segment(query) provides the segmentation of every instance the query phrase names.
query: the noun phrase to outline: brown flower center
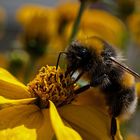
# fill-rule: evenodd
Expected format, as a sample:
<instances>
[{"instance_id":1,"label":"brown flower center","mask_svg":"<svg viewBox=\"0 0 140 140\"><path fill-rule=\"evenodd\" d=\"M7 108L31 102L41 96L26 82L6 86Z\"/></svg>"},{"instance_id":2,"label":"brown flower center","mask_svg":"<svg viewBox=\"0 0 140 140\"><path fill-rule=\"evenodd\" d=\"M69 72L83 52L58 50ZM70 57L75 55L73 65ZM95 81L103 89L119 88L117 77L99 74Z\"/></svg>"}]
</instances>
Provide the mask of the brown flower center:
<instances>
[{"instance_id":1,"label":"brown flower center","mask_svg":"<svg viewBox=\"0 0 140 140\"><path fill-rule=\"evenodd\" d=\"M55 66L45 66L40 69L38 74L27 86L29 91L32 95L33 97L37 97L38 99L38 103L39 107L43 108L47 108L49 103L48 101L51 100L57 107L66 104L70 103L75 97L74 90L76 88L76 84L72 84L73 82L73 80L68 74L65 78L65 72L58 67L57 71Z\"/></svg>"}]
</instances>

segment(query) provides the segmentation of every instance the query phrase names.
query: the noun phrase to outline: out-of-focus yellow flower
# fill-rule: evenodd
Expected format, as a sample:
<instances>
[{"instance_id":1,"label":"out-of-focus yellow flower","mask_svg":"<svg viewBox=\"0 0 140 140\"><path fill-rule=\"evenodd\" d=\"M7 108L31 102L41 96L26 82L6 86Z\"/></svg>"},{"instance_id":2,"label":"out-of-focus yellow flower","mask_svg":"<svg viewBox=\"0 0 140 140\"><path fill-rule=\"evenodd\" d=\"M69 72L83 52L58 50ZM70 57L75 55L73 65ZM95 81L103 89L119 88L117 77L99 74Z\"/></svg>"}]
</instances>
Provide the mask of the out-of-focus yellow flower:
<instances>
[{"instance_id":1,"label":"out-of-focus yellow flower","mask_svg":"<svg viewBox=\"0 0 140 140\"><path fill-rule=\"evenodd\" d=\"M65 20L63 21L69 22L73 21L76 17L77 11L78 13L79 4L77 3L66 3L62 4L57 7L56 8L59 14L60 18L60 20Z\"/></svg>"},{"instance_id":2,"label":"out-of-focus yellow flower","mask_svg":"<svg viewBox=\"0 0 140 140\"><path fill-rule=\"evenodd\" d=\"M122 47L124 42L123 43L124 39L126 30L124 25L119 19L107 12L102 10L85 10L85 11L82 18L79 30L77 37L77 38L82 37L98 36L103 39L109 41L110 43L119 47ZM70 24L68 29L66 33L69 38L69 36L72 26L72 24ZM106 21L108 22L105 22Z\"/></svg>"},{"instance_id":3,"label":"out-of-focus yellow flower","mask_svg":"<svg viewBox=\"0 0 140 140\"><path fill-rule=\"evenodd\" d=\"M65 4L61 4L57 7L56 8L57 11L59 15L59 18L57 24L59 25L58 29L58 33L61 34L65 31L65 29L69 23L74 21L77 15L78 10L80 5L77 3L63 3Z\"/></svg>"},{"instance_id":4,"label":"out-of-focus yellow flower","mask_svg":"<svg viewBox=\"0 0 140 140\"><path fill-rule=\"evenodd\" d=\"M37 5L25 5L21 7L20 7L18 11L17 10L16 18L19 23L26 29L29 25L31 27L31 31L33 35L34 34L38 32L39 32L46 34L50 34L48 35L53 36L56 31L57 24L55 23L58 17L57 13L54 9L50 7L46 7Z\"/></svg>"},{"instance_id":5,"label":"out-of-focus yellow flower","mask_svg":"<svg viewBox=\"0 0 140 140\"><path fill-rule=\"evenodd\" d=\"M58 67L58 71L55 67L47 67L49 66L41 68L40 72L32 82L31 81L27 87L18 81L9 73L5 69L0 68L0 138L4 139L25 140L52 140L56 136L58 140L81 140L80 134L84 140L91 140L95 139L106 140L111 140L110 131L110 118L104 106L104 110L92 102L91 105L89 102L81 103L78 97L76 102L70 103L74 96L68 93L73 91L71 88L63 85L66 81L66 83L72 81L67 77L64 81L64 76L62 71ZM121 140L122 138L119 132L119 126L118 129L115 140ZM92 92L84 94L87 100L92 98L91 93ZM60 116L58 114L54 105L56 105ZM63 87L56 87L60 84ZM59 94L58 88L61 92ZM62 123L61 117L64 121ZM72 130L73 127L76 131ZM59 74L61 75L59 78ZM65 93L63 96L63 92ZM47 72L50 71L50 73ZM35 99L38 98L38 100Z\"/></svg>"},{"instance_id":6,"label":"out-of-focus yellow flower","mask_svg":"<svg viewBox=\"0 0 140 140\"><path fill-rule=\"evenodd\" d=\"M57 29L56 18L57 20L57 14L54 9L47 7L32 5L28 5L21 7L17 12L17 20L21 23L23 27L23 32L22 39L26 50L31 54L39 55L39 56L44 54L46 50L46 46L49 42L52 37L56 35Z\"/></svg>"},{"instance_id":7,"label":"out-of-focus yellow flower","mask_svg":"<svg viewBox=\"0 0 140 140\"><path fill-rule=\"evenodd\" d=\"M140 12L136 13L135 13L129 16L127 20L128 26L131 33L133 39L136 43L140 44Z\"/></svg>"},{"instance_id":8,"label":"out-of-focus yellow flower","mask_svg":"<svg viewBox=\"0 0 140 140\"><path fill-rule=\"evenodd\" d=\"M135 134L128 134L127 138L125 139L128 140L140 140L140 136L138 136Z\"/></svg>"}]
</instances>

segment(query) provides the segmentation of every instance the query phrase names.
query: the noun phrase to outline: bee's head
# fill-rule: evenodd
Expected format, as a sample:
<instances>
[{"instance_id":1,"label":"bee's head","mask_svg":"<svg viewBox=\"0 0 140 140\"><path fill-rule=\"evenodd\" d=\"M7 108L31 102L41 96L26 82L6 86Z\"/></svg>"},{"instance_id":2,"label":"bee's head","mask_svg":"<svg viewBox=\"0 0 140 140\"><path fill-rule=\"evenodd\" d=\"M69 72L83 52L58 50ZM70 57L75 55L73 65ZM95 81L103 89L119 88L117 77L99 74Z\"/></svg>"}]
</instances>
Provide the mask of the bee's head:
<instances>
[{"instance_id":1,"label":"bee's head","mask_svg":"<svg viewBox=\"0 0 140 140\"><path fill-rule=\"evenodd\" d=\"M73 68L78 69L82 67L83 69L83 66L87 65L87 64L89 61L91 57L91 53L89 49L84 46L80 42L76 41L73 41L70 45L67 52L68 52L67 57L68 63L68 67L75 67Z\"/></svg>"},{"instance_id":2,"label":"bee's head","mask_svg":"<svg viewBox=\"0 0 140 140\"><path fill-rule=\"evenodd\" d=\"M112 51L109 47L105 47L104 44L104 42L99 41L101 40L94 39L96 40L87 40L86 43L81 41L73 41L69 46L67 52L68 69L71 71L80 70L90 73L95 76L96 75L101 75L105 73L107 73L112 69L108 67L113 64L108 60L108 58L111 54L112 57Z\"/></svg>"}]
</instances>

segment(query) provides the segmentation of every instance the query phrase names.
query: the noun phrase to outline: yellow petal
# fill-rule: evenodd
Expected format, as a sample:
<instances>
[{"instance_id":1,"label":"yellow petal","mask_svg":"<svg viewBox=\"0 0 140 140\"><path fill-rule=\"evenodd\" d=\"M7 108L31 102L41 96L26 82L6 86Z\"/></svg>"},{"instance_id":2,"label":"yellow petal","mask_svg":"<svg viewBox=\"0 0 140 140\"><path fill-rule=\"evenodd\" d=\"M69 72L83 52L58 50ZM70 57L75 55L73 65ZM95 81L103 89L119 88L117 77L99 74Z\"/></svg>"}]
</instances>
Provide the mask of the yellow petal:
<instances>
[{"instance_id":1,"label":"yellow petal","mask_svg":"<svg viewBox=\"0 0 140 140\"><path fill-rule=\"evenodd\" d=\"M20 106L16 106L5 108L1 110L0 111L0 139L3 140L51 140L53 135L53 132L51 127L50 126L49 114L48 110L41 111L37 106L33 105L18 105Z\"/></svg>"},{"instance_id":2,"label":"yellow petal","mask_svg":"<svg viewBox=\"0 0 140 140\"><path fill-rule=\"evenodd\" d=\"M5 98L16 99L28 98L32 96L30 94L27 90L27 87L23 84L20 82L15 78L7 71L4 69L0 68L0 96L4 96Z\"/></svg>"},{"instance_id":3,"label":"yellow petal","mask_svg":"<svg viewBox=\"0 0 140 140\"><path fill-rule=\"evenodd\" d=\"M0 139L5 140L36 140L37 138L36 134L36 130L34 129L29 129L27 128L23 125L19 126L18 126L12 129L8 128L7 130L1 130L0 133Z\"/></svg>"},{"instance_id":4,"label":"yellow petal","mask_svg":"<svg viewBox=\"0 0 140 140\"><path fill-rule=\"evenodd\" d=\"M53 103L50 101L50 116L51 122L57 138L59 140L80 140L82 139L78 133L71 128L70 128L66 126L65 126L60 117Z\"/></svg>"},{"instance_id":5,"label":"yellow petal","mask_svg":"<svg viewBox=\"0 0 140 140\"><path fill-rule=\"evenodd\" d=\"M37 111L40 110L34 105L20 105L18 106L10 107L0 110L0 139L13 140L27 140L31 139L32 140L36 140L37 136L36 132L36 128L37 128L41 125L41 121L40 118L42 118L40 114L39 115Z\"/></svg>"},{"instance_id":6,"label":"yellow petal","mask_svg":"<svg viewBox=\"0 0 140 140\"><path fill-rule=\"evenodd\" d=\"M21 99L15 100L7 99L1 96L0 97L0 109L11 106L18 105L31 104L33 104L36 100L36 98L31 98Z\"/></svg>"},{"instance_id":7,"label":"yellow petal","mask_svg":"<svg viewBox=\"0 0 140 140\"><path fill-rule=\"evenodd\" d=\"M52 139L54 135L54 133L50 119L50 114L48 109L43 109L42 112L43 118L43 122L39 129L38 128L37 132L39 135L38 136L38 140L52 140Z\"/></svg>"},{"instance_id":8,"label":"yellow petal","mask_svg":"<svg viewBox=\"0 0 140 140\"><path fill-rule=\"evenodd\" d=\"M106 106L106 102L104 96L101 92L99 88L91 88L89 89L78 96L77 97L75 101L74 100L73 104L78 105L88 105L93 106L91 105L95 106L99 106L102 110L105 110Z\"/></svg>"},{"instance_id":9,"label":"yellow petal","mask_svg":"<svg viewBox=\"0 0 140 140\"><path fill-rule=\"evenodd\" d=\"M85 140L111 140L110 131L110 118L107 114L100 110L100 108L96 106L84 105L78 106L80 105L67 105L59 109L59 112L63 119L67 121L82 137ZM121 140L121 136L117 136L120 135L118 132L115 140Z\"/></svg>"}]
</instances>

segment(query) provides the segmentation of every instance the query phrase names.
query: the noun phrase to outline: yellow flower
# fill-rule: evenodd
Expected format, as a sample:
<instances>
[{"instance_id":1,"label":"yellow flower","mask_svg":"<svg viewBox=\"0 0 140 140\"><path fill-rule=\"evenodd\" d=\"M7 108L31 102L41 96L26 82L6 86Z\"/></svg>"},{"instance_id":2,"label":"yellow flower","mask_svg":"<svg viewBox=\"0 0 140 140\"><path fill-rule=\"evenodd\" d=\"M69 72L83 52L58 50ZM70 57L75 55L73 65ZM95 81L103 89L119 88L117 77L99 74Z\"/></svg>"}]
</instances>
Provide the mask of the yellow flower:
<instances>
[{"instance_id":1,"label":"yellow flower","mask_svg":"<svg viewBox=\"0 0 140 140\"><path fill-rule=\"evenodd\" d=\"M79 8L79 4L77 3L62 3L64 4L59 4L56 8L57 14L58 12L58 17L59 17L57 22L58 26L58 33L59 37L61 35L63 35L63 32L64 34L66 28L69 23L74 21L77 15L78 10Z\"/></svg>"},{"instance_id":2,"label":"yellow flower","mask_svg":"<svg viewBox=\"0 0 140 140\"><path fill-rule=\"evenodd\" d=\"M56 6L57 11L59 14L60 20L63 20L63 23L65 21L67 23L72 21L75 20L76 16L78 11L79 5L78 3L62 3L64 4L60 4L57 8Z\"/></svg>"},{"instance_id":3,"label":"yellow flower","mask_svg":"<svg viewBox=\"0 0 140 140\"><path fill-rule=\"evenodd\" d=\"M138 12L139 13L135 13L129 16L127 20L127 23L130 31L133 39L136 43L140 44L140 27L139 29L140 25L139 27L140 23L140 13Z\"/></svg>"},{"instance_id":4,"label":"yellow flower","mask_svg":"<svg viewBox=\"0 0 140 140\"><path fill-rule=\"evenodd\" d=\"M46 46L49 42L52 37L56 35L57 29L56 18L57 20L57 14L54 9L47 7L40 6L34 5L26 5L22 7L17 11L17 16L16 14L17 19L21 24L23 27L22 42L26 50L32 55L38 56L42 56L45 52L46 50Z\"/></svg>"},{"instance_id":5,"label":"yellow flower","mask_svg":"<svg viewBox=\"0 0 140 140\"><path fill-rule=\"evenodd\" d=\"M108 41L112 44L116 46L121 47L123 46L125 34L126 30L124 25L119 19L107 12L102 10L88 10L90 9L86 10L85 11L81 20L79 31L77 37L78 38L83 38L83 36L87 37L94 36L98 36L103 39ZM69 27L67 31L65 36L69 37L70 31L71 33L72 24L73 23L69 24ZM107 21L109 22L104 22Z\"/></svg>"},{"instance_id":6,"label":"yellow flower","mask_svg":"<svg viewBox=\"0 0 140 140\"><path fill-rule=\"evenodd\" d=\"M30 28L28 27L29 25L31 29L29 30L33 33L31 34L36 34L38 32L42 32L40 33L44 34L42 33L47 34L47 33L51 36L53 36L56 31L56 25L55 23L58 17L57 18L57 13L54 9L50 7L46 7L37 5L25 5L21 7L17 10L16 18L18 22L22 25L25 30L28 30L25 28ZM38 29L34 29L34 27L36 28Z\"/></svg>"},{"instance_id":7,"label":"yellow flower","mask_svg":"<svg viewBox=\"0 0 140 140\"><path fill-rule=\"evenodd\" d=\"M91 92L79 95L79 97L73 94L73 90L76 88L75 85L71 85L72 79L68 76L65 78L62 70L59 67L57 71L55 67L50 67L46 66L41 69L39 73L34 80L29 83L27 87L18 81L9 73L5 69L0 68L0 138L4 140L8 139L19 140L51 140L56 137L59 140L82 140L80 139L89 140L97 139L104 140L111 140L110 131L110 118L106 110L104 105L98 106L93 102L81 102L83 97L87 99L92 99ZM119 126L118 129L115 140L121 140L122 138L119 131ZM70 103L73 99L77 99L77 100ZM66 84L70 84L70 85L71 86L66 86ZM55 105L58 109L56 111ZM74 128L75 130L71 129ZM101 102L101 100L98 101Z\"/></svg>"}]
</instances>

